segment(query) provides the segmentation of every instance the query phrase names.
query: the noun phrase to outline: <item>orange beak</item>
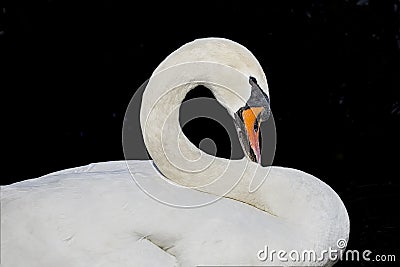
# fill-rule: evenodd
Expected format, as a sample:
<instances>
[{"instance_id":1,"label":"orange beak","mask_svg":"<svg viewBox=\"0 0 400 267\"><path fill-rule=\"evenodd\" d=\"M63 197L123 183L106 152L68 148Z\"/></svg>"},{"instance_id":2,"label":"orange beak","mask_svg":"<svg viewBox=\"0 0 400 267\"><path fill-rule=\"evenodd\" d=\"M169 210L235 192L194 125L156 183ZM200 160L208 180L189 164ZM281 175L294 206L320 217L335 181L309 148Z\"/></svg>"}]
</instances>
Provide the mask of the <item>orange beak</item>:
<instances>
[{"instance_id":1,"label":"orange beak","mask_svg":"<svg viewBox=\"0 0 400 267\"><path fill-rule=\"evenodd\" d=\"M261 156L259 140L259 133L260 125L261 121L257 120L257 116L262 112L264 108L262 107L251 107L251 108L244 110L243 109L242 115L245 126L252 151L253 151L255 156L258 163L261 163Z\"/></svg>"}]
</instances>

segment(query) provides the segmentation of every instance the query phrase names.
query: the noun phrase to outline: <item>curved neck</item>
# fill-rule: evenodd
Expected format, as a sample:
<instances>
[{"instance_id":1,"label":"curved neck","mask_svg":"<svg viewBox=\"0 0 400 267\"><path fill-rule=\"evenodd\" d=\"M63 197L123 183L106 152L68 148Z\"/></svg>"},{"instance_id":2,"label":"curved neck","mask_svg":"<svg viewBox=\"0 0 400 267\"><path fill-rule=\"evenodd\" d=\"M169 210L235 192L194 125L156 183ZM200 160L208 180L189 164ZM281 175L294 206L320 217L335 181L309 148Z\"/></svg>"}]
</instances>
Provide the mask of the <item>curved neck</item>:
<instances>
[{"instance_id":1,"label":"curved neck","mask_svg":"<svg viewBox=\"0 0 400 267\"><path fill-rule=\"evenodd\" d=\"M248 82L248 76L244 73L225 64L200 60L181 63L170 56L156 70L150 79L143 96L140 116L142 132L147 149L161 173L172 181L184 186L195 188L201 191L238 200L258 208L278 217L289 224L297 226L296 230L312 249L326 248L327 244L334 249L339 238L347 238L347 236L339 236L348 230L348 215L341 200L331 188L321 181L310 175L295 170L273 167L263 167L250 161L246 158L239 160L229 160L212 156L203 152L193 145L183 134L179 122L179 108L187 92L198 85L203 85L211 90L219 101L231 114L244 104L249 97Z\"/></svg>"},{"instance_id":2,"label":"curved neck","mask_svg":"<svg viewBox=\"0 0 400 267\"><path fill-rule=\"evenodd\" d=\"M193 145L183 134L179 122L179 108L187 92L198 85L203 85L211 90L222 105L229 109L231 114L245 104L249 96L248 83L248 78L237 70L225 65L207 62L194 62L176 65L154 74L150 79L143 96L141 112L141 125L146 146L150 154L157 166L165 176L182 185L199 188L197 189L219 195L225 195L226 182L232 187L232 178L220 180L226 176L226 171L231 161L206 154ZM243 164L248 164L248 160L242 160ZM223 181L223 185L216 185ZM213 183L216 179L217 183Z\"/></svg>"}]
</instances>

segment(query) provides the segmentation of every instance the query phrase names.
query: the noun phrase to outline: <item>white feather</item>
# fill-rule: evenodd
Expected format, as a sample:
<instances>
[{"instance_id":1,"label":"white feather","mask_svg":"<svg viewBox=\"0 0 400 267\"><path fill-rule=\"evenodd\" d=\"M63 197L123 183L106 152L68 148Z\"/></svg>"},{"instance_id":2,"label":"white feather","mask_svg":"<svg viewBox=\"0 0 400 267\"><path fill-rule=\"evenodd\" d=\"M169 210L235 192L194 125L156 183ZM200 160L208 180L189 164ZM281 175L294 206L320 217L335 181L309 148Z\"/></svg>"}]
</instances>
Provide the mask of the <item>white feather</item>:
<instances>
[{"instance_id":1,"label":"white feather","mask_svg":"<svg viewBox=\"0 0 400 267\"><path fill-rule=\"evenodd\" d=\"M317 255L327 248L338 249L336 242L340 239L349 239L349 220L345 207L336 193L327 185L315 177L297 170L279 167L261 167L247 159L237 160L220 159L201 152L182 135L178 120L180 103L190 89L201 83L211 89L218 99L232 114L249 97L248 76L257 77L261 87L268 93L265 75L255 57L244 47L226 39L210 38L195 41L180 48L163 61L153 74L144 93L141 114L141 124L146 146L162 175L154 167L152 161L127 161L100 163L61 171L37 178L1 187L1 263L5 266L178 266L213 265L328 265L335 263L326 258L318 262L282 262L278 260L261 262L256 254L267 245L270 250L315 250ZM173 205L195 206L200 203L212 203L198 208L178 208Z\"/></svg>"}]
</instances>

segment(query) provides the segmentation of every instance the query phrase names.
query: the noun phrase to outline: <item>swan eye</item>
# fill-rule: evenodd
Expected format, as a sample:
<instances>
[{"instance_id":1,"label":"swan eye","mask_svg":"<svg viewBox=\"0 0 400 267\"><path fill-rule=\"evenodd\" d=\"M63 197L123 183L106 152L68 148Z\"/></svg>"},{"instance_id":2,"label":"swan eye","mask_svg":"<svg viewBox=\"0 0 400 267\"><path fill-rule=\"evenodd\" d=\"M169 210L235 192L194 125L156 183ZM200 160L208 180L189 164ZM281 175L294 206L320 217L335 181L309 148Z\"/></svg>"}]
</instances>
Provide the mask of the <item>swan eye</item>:
<instances>
[{"instance_id":1,"label":"swan eye","mask_svg":"<svg viewBox=\"0 0 400 267\"><path fill-rule=\"evenodd\" d=\"M257 84L257 81L255 77L251 76L250 75L249 79L252 83Z\"/></svg>"}]
</instances>

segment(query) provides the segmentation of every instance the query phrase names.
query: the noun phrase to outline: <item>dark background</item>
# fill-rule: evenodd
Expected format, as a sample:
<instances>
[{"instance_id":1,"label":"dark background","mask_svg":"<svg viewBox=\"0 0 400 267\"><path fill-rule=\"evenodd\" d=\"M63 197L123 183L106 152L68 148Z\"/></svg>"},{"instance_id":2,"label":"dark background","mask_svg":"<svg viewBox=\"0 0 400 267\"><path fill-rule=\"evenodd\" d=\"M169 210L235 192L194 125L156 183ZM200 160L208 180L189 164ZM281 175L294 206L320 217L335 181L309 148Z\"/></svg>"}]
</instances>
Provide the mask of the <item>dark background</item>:
<instances>
[{"instance_id":1,"label":"dark background","mask_svg":"<svg viewBox=\"0 0 400 267\"><path fill-rule=\"evenodd\" d=\"M268 78L272 108L277 128L277 149L274 164L296 168L315 175L330 185L341 197L347 207L351 223L349 249L371 249L374 253L393 254L400 260L398 241L399 231L398 196L399 192L400 54L400 1L264 1L263 5L246 1L241 2L211 3L200 2L185 6L173 7L168 3L163 6L151 1L130 7L118 8L106 1L96 8L58 6L50 0L39 7L19 9L0 9L0 78L2 121L2 185L43 175L50 172L95 162L123 159L121 136L123 118L127 106L136 89L148 78L159 63L170 53L183 44L196 38L216 36L232 39L248 47L260 61ZM337 265L356 265L341 263Z\"/></svg>"}]
</instances>

